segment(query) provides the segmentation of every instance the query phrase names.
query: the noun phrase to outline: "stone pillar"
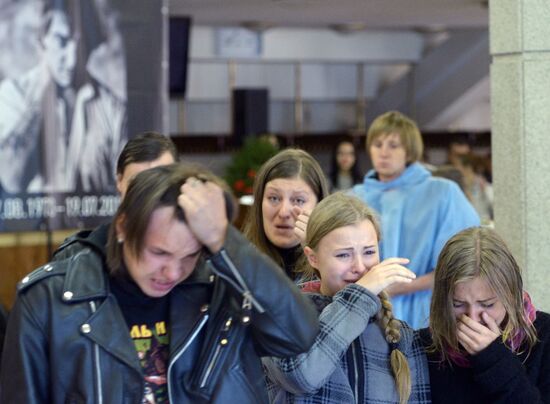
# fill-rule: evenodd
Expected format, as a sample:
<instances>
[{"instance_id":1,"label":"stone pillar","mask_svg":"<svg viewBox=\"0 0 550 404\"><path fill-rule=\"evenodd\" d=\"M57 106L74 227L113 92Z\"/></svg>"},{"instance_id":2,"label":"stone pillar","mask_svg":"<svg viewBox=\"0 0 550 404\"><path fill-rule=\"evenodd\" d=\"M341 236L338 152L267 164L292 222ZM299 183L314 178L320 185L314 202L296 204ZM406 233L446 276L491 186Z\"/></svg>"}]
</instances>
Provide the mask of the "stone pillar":
<instances>
[{"instance_id":1,"label":"stone pillar","mask_svg":"<svg viewBox=\"0 0 550 404\"><path fill-rule=\"evenodd\" d=\"M493 176L495 199L495 228L507 241L523 270L527 289L530 293L536 307L545 311L550 311L550 23L550 0L490 0L490 23L491 81Z\"/></svg>"}]
</instances>

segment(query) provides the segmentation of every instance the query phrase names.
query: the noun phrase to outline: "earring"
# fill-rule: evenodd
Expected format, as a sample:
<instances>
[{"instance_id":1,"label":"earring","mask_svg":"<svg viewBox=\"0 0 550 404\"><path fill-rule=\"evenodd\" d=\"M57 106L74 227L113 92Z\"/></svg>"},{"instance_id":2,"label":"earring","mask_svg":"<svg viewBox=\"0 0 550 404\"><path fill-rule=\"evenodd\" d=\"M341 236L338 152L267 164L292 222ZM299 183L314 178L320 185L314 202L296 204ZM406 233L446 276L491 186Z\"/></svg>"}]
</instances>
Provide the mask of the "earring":
<instances>
[{"instance_id":1,"label":"earring","mask_svg":"<svg viewBox=\"0 0 550 404\"><path fill-rule=\"evenodd\" d=\"M117 241L120 245L121 244L124 242L124 238L121 237L117 239Z\"/></svg>"}]
</instances>

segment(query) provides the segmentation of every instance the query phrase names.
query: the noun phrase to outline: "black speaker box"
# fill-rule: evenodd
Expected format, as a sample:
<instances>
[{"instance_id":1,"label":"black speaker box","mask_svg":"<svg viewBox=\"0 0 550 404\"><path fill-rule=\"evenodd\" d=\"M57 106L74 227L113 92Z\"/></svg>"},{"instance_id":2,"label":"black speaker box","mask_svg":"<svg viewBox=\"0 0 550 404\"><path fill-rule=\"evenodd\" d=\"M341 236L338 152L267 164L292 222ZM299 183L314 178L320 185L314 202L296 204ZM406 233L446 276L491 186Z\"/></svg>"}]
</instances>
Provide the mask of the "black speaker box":
<instances>
[{"instance_id":1,"label":"black speaker box","mask_svg":"<svg viewBox=\"0 0 550 404\"><path fill-rule=\"evenodd\" d=\"M268 88L241 88L233 90L233 127L234 143L238 146L242 145L245 139L250 136L255 136L267 133L269 124L268 114L269 102Z\"/></svg>"},{"instance_id":2,"label":"black speaker box","mask_svg":"<svg viewBox=\"0 0 550 404\"><path fill-rule=\"evenodd\" d=\"M190 33L191 17L171 17L169 21L169 87L170 95L185 97L187 77L188 56Z\"/></svg>"}]
</instances>

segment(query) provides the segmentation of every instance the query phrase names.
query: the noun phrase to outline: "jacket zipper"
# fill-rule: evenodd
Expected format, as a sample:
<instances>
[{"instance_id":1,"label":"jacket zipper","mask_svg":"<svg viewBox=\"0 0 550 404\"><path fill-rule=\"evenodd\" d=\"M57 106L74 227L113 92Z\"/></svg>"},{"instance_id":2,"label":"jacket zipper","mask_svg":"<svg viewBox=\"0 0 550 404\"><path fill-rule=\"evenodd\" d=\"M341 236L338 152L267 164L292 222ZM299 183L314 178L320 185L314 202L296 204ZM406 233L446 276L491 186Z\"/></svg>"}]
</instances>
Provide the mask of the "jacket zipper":
<instances>
[{"instance_id":1,"label":"jacket zipper","mask_svg":"<svg viewBox=\"0 0 550 404\"><path fill-rule=\"evenodd\" d=\"M200 383L200 388L204 388L207 382L214 367L215 363L216 363L221 351L221 346L219 343L216 347L216 348L215 352L210 362L207 367L204 375Z\"/></svg>"},{"instance_id":2,"label":"jacket zipper","mask_svg":"<svg viewBox=\"0 0 550 404\"><path fill-rule=\"evenodd\" d=\"M357 404L359 395L358 389L358 386L359 380L357 359L356 354L355 341L351 343L353 360L354 374L355 379L354 388L354 395L355 401Z\"/></svg>"},{"instance_id":3,"label":"jacket zipper","mask_svg":"<svg viewBox=\"0 0 550 404\"><path fill-rule=\"evenodd\" d=\"M230 316L224 323L218 338L218 343L215 350L213 355L207 366L201 379L199 384L200 388L204 388L217 362L222 351L222 349L226 348L229 341L229 335L231 327L233 320Z\"/></svg>"},{"instance_id":4,"label":"jacket zipper","mask_svg":"<svg viewBox=\"0 0 550 404\"><path fill-rule=\"evenodd\" d=\"M99 349L98 345L94 341L93 347L95 362L95 370L97 382L97 388L98 404L102 404L103 400L101 374L100 366ZM96 306L94 301L90 301L90 306L92 314L96 312Z\"/></svg>"},{"instance_id":5,"label":"jacket zipper","mask_svg":"<svg viewBox=\"0 0 550 404\"><path fill-rule=\"evenodd\" d=\"M171 359L168 367L167 376L168 394L170 403L175 403L175 402L172 396L171 379L171 372L174 364L179 358L188 348L197 336L209 318L209 314L204 314L204 317L200 321L195 327L192 332L190 336L183 346Z\"/></svg>"},{"instance_id":6,"label":"jacket zipper","mask_svg":"<svg viewBox=\"0 0 550 404\"><path fill-rule=\"evenodd\" d=\"M252 304L259 313L263 313L266 311L261 304L255 299L238 270L236 268L233 263L229 258L226 251L222 249L220 252L221 256L229 268L232 274L238 283L237 285L232 279L221 273L215 268L210 260L207 261L209 265L217 275L233 285L243 296L243 308L247 305Z\"/></svg>"}]
</instances>

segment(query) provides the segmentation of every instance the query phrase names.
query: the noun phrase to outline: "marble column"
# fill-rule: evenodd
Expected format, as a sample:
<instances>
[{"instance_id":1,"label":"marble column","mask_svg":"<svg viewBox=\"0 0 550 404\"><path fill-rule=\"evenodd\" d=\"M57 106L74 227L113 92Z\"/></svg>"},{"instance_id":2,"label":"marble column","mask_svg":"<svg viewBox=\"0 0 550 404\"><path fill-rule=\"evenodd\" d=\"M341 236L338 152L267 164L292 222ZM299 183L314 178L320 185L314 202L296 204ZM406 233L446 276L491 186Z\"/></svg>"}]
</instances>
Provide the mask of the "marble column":
<instances>
[{"instance_id":1,"label":"marble column","mask_svg":"<svg viewBox=\"0 0 550 404\"><path fill-rule=\"evenodd\" d=\"M545 311L550 311L550 23L550 0L490 0L490 52L492 57L491 72L492 133L493 175L495 198L495 228L507 241L523 270L527 288L537 307Z\"/></svg>"}]
</instances>

